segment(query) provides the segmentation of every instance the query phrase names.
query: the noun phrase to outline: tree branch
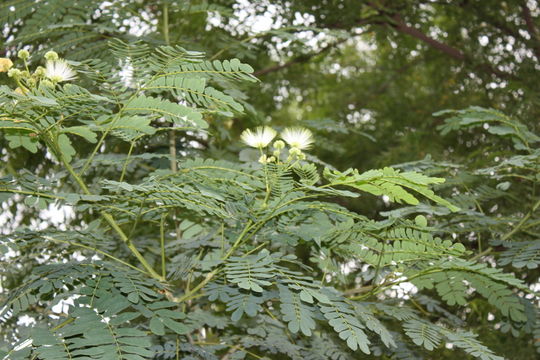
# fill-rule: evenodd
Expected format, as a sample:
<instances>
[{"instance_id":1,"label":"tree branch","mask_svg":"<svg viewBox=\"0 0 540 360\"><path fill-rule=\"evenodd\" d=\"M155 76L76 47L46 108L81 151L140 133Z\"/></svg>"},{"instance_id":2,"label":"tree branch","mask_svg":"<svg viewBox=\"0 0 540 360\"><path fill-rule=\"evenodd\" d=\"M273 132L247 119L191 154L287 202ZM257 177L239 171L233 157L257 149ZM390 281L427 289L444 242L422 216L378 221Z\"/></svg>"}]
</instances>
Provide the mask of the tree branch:
<instances>
[{"instance_id":1,"label":"tree branch","mask_svg":"<svg viewBox=\"0 0 540 360\"><path fill-rule=\"evenodd\" d=\"M531 37L535 55L538 61L540 61L540 40L536 26L530 10L528 6L526 1L524 1L522 7L522 13L529 33Z\"/></svg>"},{"instance_id":2,"label":"tree branch","mask_svg":"<svg viewBox=\"0 0 540 360\"><path fill-rule=\"evenodd\" d=\"M448 55L456 60L468 63L473 63L472 59L460 50L456 48L441 42L428 36L414 27L408 26L401 18L399 14L393 16L394 23L389 25L394 27L398 31L416 38L424 42L434 48ZM498 76L502 78L513 78L514 76L510 73L499 70L486 62L481 64L475 64L474 67L478 69Z\"/></svg>"},{"instance_id":3,"label":"tree branch","mask_svg":"<svg viewBox=\"0 0 540 360\"><path fill-rule=\"evenodd\" d=\"M368 2L367 5L378 11L381 18L386 18L387 20L382 22L382 25L387 25L402 33L413 37L448 55L452 58L459 61L469 63L473 63L475 68L498 76L502 78L510 78L514 77L512 74L499 70L487 63L479 64L474 64L473 59L457 48L444 43L431 37L414 27L407 25L398 11L392 11L392 9L381 8L379 4L370 2ZM381 24L380 22L375 24Z\"/></svg>"},{"instance_id":4,"label":"tree branch","mask_svg":"<svg viewBox=\"0 0 540 360\"><path fill-rule=\"evenodd\" d=\"M409 35L414 37L439 50L447 54L451 57L457 60L464 61L466 60L464 53L458 49L443 43L439 41L428 36L417 29L413 27L409 26L404 22L399 14L395 14L393 18L394 22L394 28L401 32Z\"/></svg>"},{"instance_id":5,"label":"tree branch","mask_svg":"<svg viewBox=\"0 0 540 360\"><path fill-rule=\"evenodd\" d=\"M259 76L284 69L294 65L308 62L312 58L322 54L334 48L348 39L346 37L326 46L318 51L310 54L306 54L298 56L284 63L285 64L276 65L254 72L254 76Z\"/></svg>"}]
</instances>

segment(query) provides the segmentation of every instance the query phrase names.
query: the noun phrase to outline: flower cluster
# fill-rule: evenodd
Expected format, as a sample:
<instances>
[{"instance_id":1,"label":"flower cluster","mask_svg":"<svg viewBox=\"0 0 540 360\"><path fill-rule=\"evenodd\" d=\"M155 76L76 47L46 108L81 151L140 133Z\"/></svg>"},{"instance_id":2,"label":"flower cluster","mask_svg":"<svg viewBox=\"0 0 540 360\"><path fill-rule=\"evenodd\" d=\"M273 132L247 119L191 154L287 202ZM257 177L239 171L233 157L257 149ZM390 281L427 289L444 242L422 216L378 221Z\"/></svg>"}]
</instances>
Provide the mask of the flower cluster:
<instances>
[{"instance_id":1,"label":"flower cluster","mask_svg":"<svg viewBox=\"0 0 540 360\"><path fill-rule=\"evenodd\" d=\"M23 49L18 51L17 56L24 64L23 70L14 67L13 62L8 58L0 58L0 72L6 72L8 76L16 82L18 86L16 92L23 95L29 92L29 90L40 86L53 87L59 83L72 80L76 78L76 73L66 60L60 59L57 53L53 51L48 51L44 57L46 61L45 67L38 66L32 74L29 70L27 61L30 57L30 51Z\"/></svg>"},{"instance_id":2,"label":"flower cluster","mask_svg":"<svg viewBox=\"0 0 540 360\"><path fill-rule=\"evenodd\" d=\"M261 150L261 154L259 162L264 163L279 161L281 157L282 150L289 145L287 161L290 161L294 159L301 160L305 159L305 155L302 151L310 148L314 141L311 131L305 128L295 127L285 128L280 134L281 140L274 141L273 148L274 148L273 155L269 157L262 153L262 150L268 146L277 135L275 130L267 126L263 126L253 129L255 130L247 129L241 134L241 140L247 145Z\"/></svg>"}]
</instances>

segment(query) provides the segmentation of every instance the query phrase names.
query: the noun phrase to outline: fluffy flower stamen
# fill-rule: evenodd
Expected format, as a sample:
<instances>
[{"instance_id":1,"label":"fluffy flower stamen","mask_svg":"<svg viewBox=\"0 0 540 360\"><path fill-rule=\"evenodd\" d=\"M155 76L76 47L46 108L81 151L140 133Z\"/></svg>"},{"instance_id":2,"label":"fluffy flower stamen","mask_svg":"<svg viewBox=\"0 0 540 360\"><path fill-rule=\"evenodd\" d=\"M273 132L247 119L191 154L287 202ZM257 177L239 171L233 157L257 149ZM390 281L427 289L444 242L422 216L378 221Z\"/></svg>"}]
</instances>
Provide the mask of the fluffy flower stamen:
<instances>
[{"instance_id":1,"label":"fluffy flower stamen","mask_svg":"<svg viewBox=\"0 0 540 360\"><path fill-rule=\"evenodd\" d=\"M66 61L62 60L55 60L53 61L47 61L45 71L45 76L54 82L60 82L72 80L76 78L76 73Z\"/></svg>"},{"instance_id":2,"label":"fluffy flower stamen","mask_svg":"<svg viewBox=\"0 0 540 360\"><path fill-rule=\"evenodd\" d=\"M286 128L281 134L281 138L290 146L297 149L301 150L308 149L312 144L314 142L311 131L305 128Z\"/></svg>"},{"instance_id":3,"label":"fluffy flower stamen","mask_svg":"<svg viewBox=\"0 0 540 360\"><path fill-rule=\"evenodd\" d=\"M266 126L261 127L256 127L253 132L251 129L246 129L241 135L241 140L249 146L256 148L263 148L267 146L274 138L277 134L275 130Z\"/></svg>"}]
</instances>

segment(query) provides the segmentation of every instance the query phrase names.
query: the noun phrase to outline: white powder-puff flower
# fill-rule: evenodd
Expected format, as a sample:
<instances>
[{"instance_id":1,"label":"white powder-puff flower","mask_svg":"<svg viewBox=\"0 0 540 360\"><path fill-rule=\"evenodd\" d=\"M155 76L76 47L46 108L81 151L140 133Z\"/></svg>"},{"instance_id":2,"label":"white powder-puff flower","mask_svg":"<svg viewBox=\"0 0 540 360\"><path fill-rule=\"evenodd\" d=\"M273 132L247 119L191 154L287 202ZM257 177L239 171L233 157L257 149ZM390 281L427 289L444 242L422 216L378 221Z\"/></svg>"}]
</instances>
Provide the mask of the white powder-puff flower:
<instances>
[{"instance_id":1,"label":"white powder-puff flower","mask_svg":"<svg viewBox=\"0 0 540 360\"><path fill-rule=\"evenodd\" d=\"M301 150L308 149L314 141L312 135L311 131L305 128L301 128L295 127L297 128L286 128L281 134L281 138L290 146L297 149Z\"/></svg>"},{"instance_id":2,"label":"white powder-puff flower","mask_svg":"<svg viewBox=\"0 0 540 360\"><path fill-rule=\"evenodd\" d=\"M249 146L256 148L263 148L267 146L274 138L277 134L275 130L266 126L261 127L256 127L253 132L251 129L246 129L241 135L241 140Z\"/></svg>"},{"instance_id":3,"label":"white powder-puff flower","mask_svg":"<svg viewBox=\"0 0 540 360\"><path fill-rule=\"evenodd\" d=\"M47 61L45 71L45 76L54 82L60 82L72 80L76 78L76 73L66 61L62 60L54 60L52 61Z\"/></svg>"}]
</instances>

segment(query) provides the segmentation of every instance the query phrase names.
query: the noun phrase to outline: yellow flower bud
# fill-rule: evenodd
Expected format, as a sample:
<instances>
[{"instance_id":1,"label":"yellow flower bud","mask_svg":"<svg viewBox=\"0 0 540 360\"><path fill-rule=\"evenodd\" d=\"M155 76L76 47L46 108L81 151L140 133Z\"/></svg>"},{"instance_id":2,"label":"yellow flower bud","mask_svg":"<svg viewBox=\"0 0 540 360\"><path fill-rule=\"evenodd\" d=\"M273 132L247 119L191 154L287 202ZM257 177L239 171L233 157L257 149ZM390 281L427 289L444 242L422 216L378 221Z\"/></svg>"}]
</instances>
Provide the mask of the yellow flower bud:
<instances>
[{"instance_id":1,"label":"yellow flower bud","mask_svg":"<svg viewBox=\"0 0 540 360\"><path fill-rule=\"evenodd\" d=\"M12 61L8 58L0 58L0 72L7 72L13 65Z\"/></svg>"},{"instance_id":2,"label":"yellow flower bud","mask_svg":"<svg viewBox=\"0 0 540 360\"><path fill-rule=\"evenodd\" d=\"M29 90L19 87L18 86L15 90L15 94L16 93L20 95L26 95L26 94L28 91Z\"/></svg>"}]
</instances>

